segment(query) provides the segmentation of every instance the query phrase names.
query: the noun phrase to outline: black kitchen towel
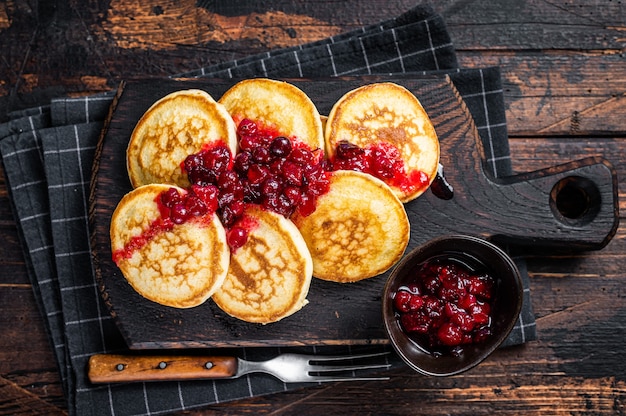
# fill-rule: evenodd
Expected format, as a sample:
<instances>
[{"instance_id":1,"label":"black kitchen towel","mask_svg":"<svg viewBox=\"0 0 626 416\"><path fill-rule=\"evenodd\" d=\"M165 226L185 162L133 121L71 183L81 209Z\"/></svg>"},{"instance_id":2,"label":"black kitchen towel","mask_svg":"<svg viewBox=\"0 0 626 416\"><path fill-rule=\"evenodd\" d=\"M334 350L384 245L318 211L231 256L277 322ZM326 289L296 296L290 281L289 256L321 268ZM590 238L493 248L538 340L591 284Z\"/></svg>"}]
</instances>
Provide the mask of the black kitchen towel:
<instances>
[{"instance_id":1,"label":"black kitchen towel","mask_svg":"<svg viewBox=\"0 0 626 416\"><path fill-rule=\"evenodd\" d=\"M89 242L88 209L89 182L95 147L112 98L112 93L80 98L58 98L37 108L10 114L11 120L0 126L0 147L6 178L32 284L54 348L67 397L69 413L73 415L129 415L160 414L306 386L302 384L285 384L267 375L255 374L235 380L188 382L141 383L118 385L91 385L86 379L86 364L89 356L96 353L125 351L126 345L104 305L95 282ZM487 154L487 164L497 177L511 174L509 152L499 71L495 68L465 70L458 68L454 50L442 19L428 7L419 6L398 18L300 47L285 49L222 64L177 76L267 77L315 77L341 75L420 73L432 71L449 73L475 120ZM286 350L313 353L345 353L373 347L329 347L277 348L246 348L212 351L219 354L232 353L253 360L267 358ZM527 276L523 259L516 259L524 275L525 301L520 321L507 341L507 345L524 343L536 337ZM394 356L390 362L395 366L402 365Z\"/></svg>"}]
</instances>

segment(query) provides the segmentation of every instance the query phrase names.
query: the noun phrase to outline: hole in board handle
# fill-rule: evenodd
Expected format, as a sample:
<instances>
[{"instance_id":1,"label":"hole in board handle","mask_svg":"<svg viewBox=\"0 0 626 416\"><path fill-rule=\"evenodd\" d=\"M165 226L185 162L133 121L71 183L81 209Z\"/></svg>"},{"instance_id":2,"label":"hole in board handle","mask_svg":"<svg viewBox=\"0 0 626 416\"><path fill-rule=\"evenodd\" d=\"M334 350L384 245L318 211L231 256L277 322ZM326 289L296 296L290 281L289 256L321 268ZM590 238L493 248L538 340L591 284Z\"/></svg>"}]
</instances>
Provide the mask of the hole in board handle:
<instances>
[{"instance_id":1,"label":"hole in board handle","mask_svg":"<svg viewBox=\"0 0 626 416\"><path fill-rule=\"evenodd\" d=\"M558 181L551 190L550 197L550 206L557 220L565 224L573 226L582 226L588 224L594 220L600 210L601 204L601 198L599 190L593 181L587 178L576 176L569 176Z\"/></svg>"}]
</instances>

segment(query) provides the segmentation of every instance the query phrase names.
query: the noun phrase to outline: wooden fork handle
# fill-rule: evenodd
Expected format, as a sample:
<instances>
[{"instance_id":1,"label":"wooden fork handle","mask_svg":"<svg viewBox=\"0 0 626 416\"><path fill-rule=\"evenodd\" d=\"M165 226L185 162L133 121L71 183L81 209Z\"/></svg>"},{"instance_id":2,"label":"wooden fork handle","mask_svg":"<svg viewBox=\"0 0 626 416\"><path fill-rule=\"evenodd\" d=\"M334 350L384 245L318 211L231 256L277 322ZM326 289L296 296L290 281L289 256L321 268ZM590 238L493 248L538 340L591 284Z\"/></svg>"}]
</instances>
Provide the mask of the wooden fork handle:
<instances>
[{"instance_id":1,"label":"wooden fork handle","mask_svg":"<svg viewBox=\"0 0 626 416\"><path fill-rule=\"evenodd\" d=\"M147 381L186 380L203 379L228 378L237 376L238 362L236 357L208 356L181 356L159 355L128 355L98 354L90 357L88 369L89 380L93 383L109 383Z\"/></svg>"}]
</instances>

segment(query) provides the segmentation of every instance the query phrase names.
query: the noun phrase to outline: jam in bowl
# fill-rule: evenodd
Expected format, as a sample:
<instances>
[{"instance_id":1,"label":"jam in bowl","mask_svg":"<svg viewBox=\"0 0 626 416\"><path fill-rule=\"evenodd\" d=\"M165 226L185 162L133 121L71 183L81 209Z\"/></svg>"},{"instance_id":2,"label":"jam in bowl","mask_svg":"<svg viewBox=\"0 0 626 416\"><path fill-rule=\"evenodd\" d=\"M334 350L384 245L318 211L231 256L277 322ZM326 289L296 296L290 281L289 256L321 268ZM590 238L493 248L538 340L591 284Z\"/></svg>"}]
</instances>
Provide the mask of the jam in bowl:
<instances>
[{"instance_id":1,"label":"jam in bowl","mask_svg":"<svg viewBox=\"0 0 626 416\"><path fill-rule=\"evenodd\" d=\"M399 262L390 275L385 286L383 296L383 317L387 334L395 350L405 363L415 370L425 375L442 376L457 374L476 366L504 342L517 321L522 306L523 290L518 269L512 259L498 247L480 238L462 235L453 235L434 239L412 250Z\"/></svg>"}]
</instances>

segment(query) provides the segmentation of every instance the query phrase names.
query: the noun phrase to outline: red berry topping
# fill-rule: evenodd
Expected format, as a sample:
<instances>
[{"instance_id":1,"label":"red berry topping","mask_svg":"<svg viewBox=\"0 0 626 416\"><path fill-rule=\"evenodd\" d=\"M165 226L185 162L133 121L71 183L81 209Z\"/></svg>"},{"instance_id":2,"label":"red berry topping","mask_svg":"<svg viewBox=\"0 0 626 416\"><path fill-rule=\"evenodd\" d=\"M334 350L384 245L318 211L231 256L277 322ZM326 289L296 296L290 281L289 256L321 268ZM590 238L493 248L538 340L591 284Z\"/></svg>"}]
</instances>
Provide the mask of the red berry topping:
<instances>
[{"instance_id":1,"label":"red berry topping","mask_svg":"<svg viewBox=\"0 0 626 416\"><path fill-rule=\"evenodd\" d=\"M315 211L316 207L316 201L315 196L306 193L301 196L300 202L298 206L299 213L303 216L307 216L311 214Z\"/></svg>"},{"instance_id":2,"label":"red berry topping","mask_svg":"<svg viewBox=\"0 0 626 416\"><path fill-rule=\"evenodd\" d=\"M403 192L407 193L412 193L418 190L426 188L429 184L429 179L426 173L416 170L408 172L399 150L392 144L385 142L381 142L362 148L356 145L346 141L341 141L336 145L335 154L331 161L332 170L353 170L368 173L382 180L391 186L399 188Z\"/></svg>"},{"instance_id":3,"label":"red berry topping","mask_svg":"<svg viewBox=\"0 0 626 416\"><path fill-rule=\"evenodd\" d=\"M245 204L252 203L288 217L298 210L304 217L315 211L317 198L330 190L330 171L321 149L312 149L295 138L284 137L275 128L260 125L249 119L242 119L237 126L237 135L239 142L239 154L233 155L227 145L221 142L206 145L198 152L187 156L181 164L181 168L186 174L191 185L182 195L173 187L159 195L157 201L160 214L159 222L141 236L142 241L150 239L157 232L196 218L203 218L208 214L216 214L228 232L228 242L232 249L240 247L247 239L247 228L237 226L243 217ZM132 247L138 247L145 243L135 243Z\"/></svg>"},{"instance_id":4,"label":"red berry topping","mask_svg":"<svg viewBox=\"0 0 626 416\"><path fill-rule=\"evenodd\" d=\"M469 278L469 287L468 291L472 294L477 296L483 299L490 299L491 297L493 283L491 279L487 276L482 275L480 276L473 276Z\"/></svg>"},{"instance_id":5,"label":"red berry topping","mask_svg":"<svg viewBox=\"0 0 626 416\"><path fill-rule=\"evenodd\" d=\"M271 144L269 149L271 154L276 157L284 158L288 157L292 149L292 143L288 138L281 136L274 138Z\"/></svg>"},{"instance_id":6,"label":"red berry topping","mask_svg":"<svg viewBox=\"0 0 626 416\"><path fill-rule=\"evenodd\" d=\"M161 202L165 207L172 208L176 204L182 202L182 197L175 188L169 188L168 190L160 194Z\"/></svg>"},{"instance_id":7,"label":"red berry topping","mask_svg":"<svg viewBox=\"0 0 626 416\"><path fill-rule=\"evenodd\" d=\"M246 243L248 236L248 231L244 228L235 226L228 232L227 236L227 240L229 247L233 250L237 250L235 249L242 247Z\"/></svg>"},{"instance_id":8,"label":"red berry topping","mask_svg":"<svg viewBox=\"0 0 626 416\"><path fill-rule=\"evenodd\" d=\"M431 321L424 313L418 312L412 312L401 315L401 324L403 328L406 332L413 333L426 334L430 329L431 325Z\"/></svg>"},{"instance_id":9,"label":"red berry topping","mask_svg":"<svg viewBox=\"0 0 626 416\"><path fill-rule=\"evenodd\" d=\"M303 170L302 166L296 163L290 161L286 161L282 167L281 176L283 177L284 181L291 185L296 186L302 186L303 182Z\"/></svg>"},{"instance_id":10,"label":"red berry topping","mask_svg":"<svg viewBox=\"0 0 626 416\"><path fill-rule=\"evenodd\" d=\"M404 285L399 288L395 294L393 304L402 328L408 335L434 353L462 354L464 345L486 341L492 332L491 305L494 295L495 280L488 274L473 273L463 264L450 258L434 258L421 265Z\"/></svg>"},{"instance_id":11,"label":"red berry topping","mask_svg":"<svg viewBox=\"0 0 626 416\"><path fill-rule=\"evenodd\" d=\"M257 134L257 124L253 121L249 119L242 119L238 125L237 130L237 135L240 137L249 136L253 136Z\"/></svg>"},{"instance_id":12,"label":"red berry topping","mask_svg":"<svg viewBox=\"0 0 626 416\"><path fill-rule=\"evenodd\" d=\"M422 308L424 304L424 300L418 295L411 295L411 297L409 301L409 310L414 311L418 310Z\"/></svg>"},{"instance_id":13,"label":"red berry topping","mask_svg":"<svg viewBox=\"0 0 626 416\"><path fill-rule=\"evenodd\" d=\"M460 345L463 339L463 333L461 329L455 324L450 322L446 322L438 329L437 334L438 339L443 345L448 346L456 346Z\"/></svg>"},{"instance_id":14,"label":"red berry topping","mask_svg":"<svg viewBox=\"0 0 626 416\"><path fill-rule=\"evenodd\" d=\"M313 152L303 147L293 149L288 156L288 160L290 160L301 165L308 165L313 161L314 157Z\"/></svg>"},{"instance_id":15,"label":"red berry topping","mask_svg":"<svg viewBox=\"0 0 626 416\"><path fill-rule=\"evenodd\" d=\"M409 311L410 307L409 303L412 297L411 293L401 290L395 294L394 299L394 305L397 310L405 313Z\"/></svg>"},{"instance_id":16,"label":"red berry topping","mask_svg":"<svg viewBox=\"0 0 626 416\"><path fill-rule=\"evenodd\" d=\"M296 186L288 185L282 192L285 197L290 201L291 205L296 206L300 204L302 197L300 188Z\"/></svg>"},{"instance_id":17,"label":"red berry topping","mask_svg":"<svg viewBox=\"0 0 626 416\"><path fill-rule=\"evenodd\" d=\"M477 301L475 296L469 293L459 299L458 304L459 306L467 311L468 311L475 305Z\"/></svg>"},{"instance_id":18,"label":"red berry topping","mask_svg":"<svg viewBox=\"0 0 626 416\"><path fill-rule=\"evenodd\" d=\"M206 206L208 212L215 212L217 209L217 200L219 193L218 187L212 185L202 186L195 184L191 186L191 192L199 198Z\"/></svg>"},{"instance_id":19,"label":"red berry topping","mask_svg":"<svg viewBox=\"0 0 626 416\"><path fill-rule=\"evenodd\" d=\"M183 163L183 168L187 173L192 186L192 192L197 198L187 204L187 211L194 213L201 211L203 203L209 211L215 211L226 228L234 227L243 214L244 203L254 203L288 217L298 208L302 215L308 215L315 210L317 197L328 191L330 182L323 155L320 149L311 149L296 140L281 135L273 129L261 126L249 119L242 119L238 125L237 130L240 151L234 158L226 146L219 144L188 156ZM178 209L175 221L180 221L188 213ZM233 244L238 241L234 233ZM174 206L177 201L173 199L171 205Z\"/></svg>"}]
</instances>

